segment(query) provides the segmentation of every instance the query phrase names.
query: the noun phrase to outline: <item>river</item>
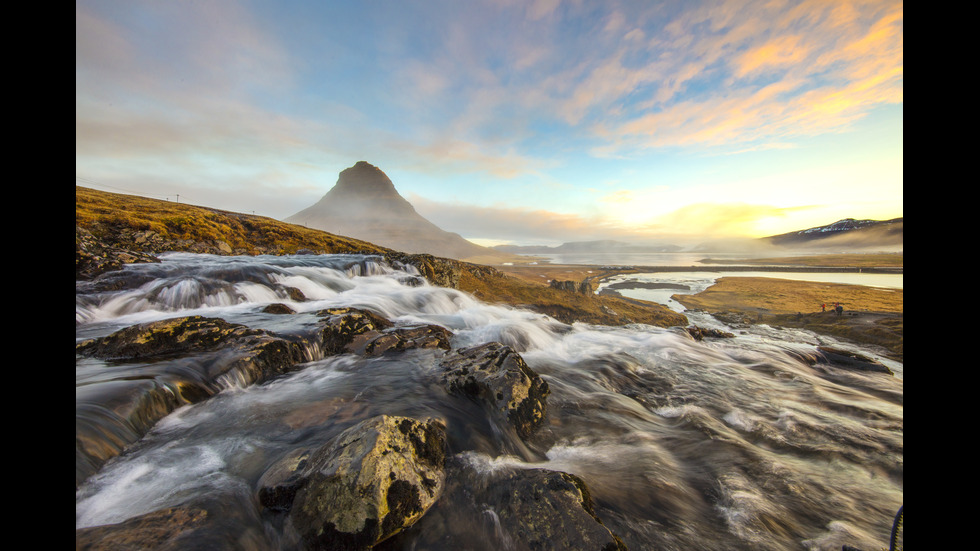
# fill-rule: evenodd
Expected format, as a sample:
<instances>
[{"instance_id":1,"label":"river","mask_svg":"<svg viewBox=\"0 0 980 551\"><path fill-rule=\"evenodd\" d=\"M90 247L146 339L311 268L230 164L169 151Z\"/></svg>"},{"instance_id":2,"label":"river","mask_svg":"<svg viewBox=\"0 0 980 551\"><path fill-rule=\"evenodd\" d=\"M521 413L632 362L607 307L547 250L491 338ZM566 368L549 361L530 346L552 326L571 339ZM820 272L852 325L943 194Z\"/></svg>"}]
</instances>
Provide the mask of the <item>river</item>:
<instances>
[{"instance_id":1,"label":"river","mask_svg":"<svg viewBox=\"0 0 980 551\"><path fill-rule=\"evenodd\" d=\"M399 324L434 323L452 330L454 348L496 340L512 346L551 387L547 422L531 446L509 440L494 423L453 402L432 380L439 351L412 351L371 359L351 355L325 356L313 352L302 368L260 384L230 387L207 400L178 408L76 489L76 528L114 523L203 495L233 495L242 498L228 503L228 519L261 542L258 548L289 549L275 521L250 498L263 471L292 448L322 442L351 424L383 413L443 419L449 428L451 453L467 467L459 476L477 478L501 469L547 468L576 474L588 483L601 521L633 550L840 549L845 544L865 549L886 548L894 516L903 503L903 365L864 349L804 331L758 326L734 329L706 315L689 315L692 324L735 332L735 338L695 341L677 327L567 325L525 310L486 304L456 290L417 284L412 269L388 266L375 257L347 256L226 257L171 253L160 264L130 265L111 290L76 284L76 341L108 334L128 325L164 318L200 314L284 334L306 331L318 310L336 305L369 309ZM410 531L386 543L386 550L441 549L447 531L472 550L517 549L514 536L487 528L488 516L455 518L452 527L427 515ZM189 368L194 362L112 364L76 356L76 426L87 421L79 415L100 386L129 378ZM895 375L847 370L800 359L823 343L874 356L892 369ZM289 304L297 314L277 315L262 312L269 303ZM307 301L291 301L285 287L300 289Z\"/></svg>"}]
</instances>

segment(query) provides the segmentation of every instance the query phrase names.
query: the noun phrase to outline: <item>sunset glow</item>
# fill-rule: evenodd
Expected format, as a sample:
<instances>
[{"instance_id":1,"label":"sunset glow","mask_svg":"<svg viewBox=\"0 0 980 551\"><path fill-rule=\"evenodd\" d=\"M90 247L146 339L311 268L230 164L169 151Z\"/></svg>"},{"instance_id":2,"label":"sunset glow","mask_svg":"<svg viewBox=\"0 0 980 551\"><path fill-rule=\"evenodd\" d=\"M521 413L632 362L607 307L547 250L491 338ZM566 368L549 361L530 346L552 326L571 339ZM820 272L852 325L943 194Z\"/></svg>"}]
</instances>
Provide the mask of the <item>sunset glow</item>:
<instances>
[{"instance_id":1,"label":"sunset glow","mask_svg":"<svg viewBox=\"0 0 980 551\"><path fill-rule=\"evenodd\" d=\"M97 0L76 3L76 185L169 199L283 219L316 202L333 186L340 171L363 159L381 168L418 212L442 228L481 243L554 244L585 239L690 240L716 236L764 236L826 224L848 217L884 220L903 216L903 3L890 1L683 1L491 0L468 2L235 2L220 0L186 3Z\"/></svg>"}]
</instances>

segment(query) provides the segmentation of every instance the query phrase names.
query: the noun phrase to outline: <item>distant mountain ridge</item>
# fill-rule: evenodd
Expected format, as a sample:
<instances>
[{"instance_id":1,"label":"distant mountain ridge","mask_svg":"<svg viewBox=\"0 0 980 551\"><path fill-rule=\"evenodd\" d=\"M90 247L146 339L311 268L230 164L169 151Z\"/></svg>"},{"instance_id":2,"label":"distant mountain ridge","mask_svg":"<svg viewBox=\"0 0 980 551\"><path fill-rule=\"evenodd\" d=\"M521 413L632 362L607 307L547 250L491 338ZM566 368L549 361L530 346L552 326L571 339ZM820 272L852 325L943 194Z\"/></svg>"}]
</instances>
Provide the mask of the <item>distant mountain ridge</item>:
<instances>
[{"instance_id":1,"label":"distant mountain ridge","mask_svg":"<svg viewBox=\"0 0 980 551\"><path fill-rule=\"evenodd\" d=\"M500 245L492 247L498 251L516 254L557 254L580 253L611 252L618 253L640 253L673 252L679 251L683 248L675 245L632 244L613 240L595 240L593 241L567 242L557 246L532 246Z\"/></svg>"},{"instance_id":2,"label":"distant mountain ridge","mask_svg":"<svg viewBox=\"0 0 980 551\"><path fill-rule=\"evenodd\" d=\"M764 238L770 244L781 247L818 247L822 248L835 247L879 247L904 245L903 218L897 218L883 221L846 218L827 225L777 235Z\"/></svg>"},{"instance_id":3,"label":"distant mountain ridge","mask_svg":"<svg viewBox=\"0 0 980 551\"><path fill-rule=\"evenodd\" d=\"M379 168L365 161L361 161L341 172L336 184L315 204L285 219L286 222L347 236L408 253L426 253L444 257L481 263L491 263L510 259L510 255L466 240L458 234L443 230L417 213L413 206L398 193L389 177Z\"/></svg>"},{"instance_id":4,"label":"distant mountain ridge","mask_svg":"<svg viewBox=\"0 0 980 551\"><path fill-rule=\"evenodd\" d=\"M558 246L532 245L527 246L501 245L492 247L498 251L521 255L593 253L653 253L676 252L687 250L726 252L761 250L760 246L769 247L773 246L785 249L820 249L824 248L850 250L892 249L903 246L903 218L880 221L874 220L846 218L827 225L756 239L753 245L744 239L718 240L703 243L693 248L667 244L657 244L629 243L611 240L568 242Z\"/></svg>"}]
</instances>

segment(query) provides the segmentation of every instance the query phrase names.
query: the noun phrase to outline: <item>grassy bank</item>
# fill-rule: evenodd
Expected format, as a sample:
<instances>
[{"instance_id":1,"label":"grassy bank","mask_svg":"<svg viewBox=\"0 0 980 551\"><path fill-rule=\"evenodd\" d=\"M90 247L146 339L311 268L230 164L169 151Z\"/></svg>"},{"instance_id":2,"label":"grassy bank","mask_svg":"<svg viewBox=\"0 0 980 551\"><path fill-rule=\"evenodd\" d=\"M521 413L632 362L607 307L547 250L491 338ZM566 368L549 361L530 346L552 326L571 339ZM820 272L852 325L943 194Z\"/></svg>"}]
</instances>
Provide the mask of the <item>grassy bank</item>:
<instances>
[{"instance_id":1,"label":"grassy bank","mask_svg":"<svg viewBox=\"0 0 980 551\"><path fill-rule=\"evenodd\" d=\"M873 344L886 349L888 357L903 361L903 328L904 294L903 289L884 289L862 286L831 283L819 283L771 278L725 277L718 280L715 285L696 295L676 295L672 297L689 309L703 310L726 320L747 323L764 323L776 326L802 328L863 344ZM832 312L834 302L841 302L844 308L844 315L838 316ZM826 304L827 312L822 311L821 304Z\"/></svg>"}]
</instances>

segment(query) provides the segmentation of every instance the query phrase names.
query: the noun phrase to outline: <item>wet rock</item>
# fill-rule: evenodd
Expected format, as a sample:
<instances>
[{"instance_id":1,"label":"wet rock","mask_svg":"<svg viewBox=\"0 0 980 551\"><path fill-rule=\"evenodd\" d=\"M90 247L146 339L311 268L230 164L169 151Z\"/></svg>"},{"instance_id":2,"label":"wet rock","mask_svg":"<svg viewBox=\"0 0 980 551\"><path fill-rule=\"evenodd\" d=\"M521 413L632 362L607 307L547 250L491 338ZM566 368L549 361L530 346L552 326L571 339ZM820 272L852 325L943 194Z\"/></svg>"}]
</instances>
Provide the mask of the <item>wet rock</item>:
<instances>
[{"instance_id":1,"label":"wet rock","mask_svg":"<svg viewBox=\"0 0 980 551\"><path fill-rule=\"evenodd\" d=\"M337 354L346 353L373 337L378 335L383 330L393 326L390 321L369 311L355 308L333 308L319 312L323 323L320 333L320 339L324 352L328 354Z\"/></svg>"},{"instance_id":2,"label":"wet rock","mask_svg":"<svg viewBox=\"0 0 980 551\"><path fill-rule=\"evenodd\" d=\"M702 341L706 338L734 338L735 334L715 329L702 328L697 326L691 326L686 328L687 332L697 341Z\"/></svg>"},{"instance_id":3,"label":"wet rock","mask_svg":"<svg viewBox=\"0 0 980 551\"><path fill-rule=\"evenodd\" d=\"M255 330L219 319L194 316L159 321L128 327L105 337L84 341L76 345L76 354L112 361L145 362L146 366L139 379L101 380L76 387L76 487L108 460L144 434L159 420L181 405L202 401L225 388L246 386L286 372L304 359L300 345L260 330Z\"/></svg>"},{"instance_id":4,"label":"wet rock","mask_svg":"<svg viewBox=\"0 0 980 551\"><path fill-rule=\"evenodd\" d=\"M391 251L385 255L385 260L395 267L404 266L412 266L427 280L433 285L457 289L462 271L461 263L455 260L437 257L427 254L411 254Z\"/></svg>"},{"instance_id":5,"label":"wet rock","mask_svg":"<svg viewBox=\"0 0 980 551\"><path fill-rule=\"evenodd\" d=\"M438 348L449 351L451 333L441 326L427 325L396 327L388 320L368 311L354 308L335 308L322 311L323 324L320 334L324 352L331 354L351 353L360 355L377 356L389 351L424 348Z\"/></svg>"},{"instance_id":6,"label":"wet rock","mask_svg":"<svg viewBox=\"0 0 980 551\"><path fill-rule=\"evenodd\" d=\"M510 537L516 548L540 550L625 550L626 546L604 526L596 515L591 497L586 484L578 477L567 473L540 469L513 471L495 480L478 498L492 507L498 518L502 532Z\"/></svg>"},{"instance_id":7,"label":"wet rock","mask_svg":"<svg viewBox=\"0 0 980 551\"><path fill-rule=\"evenodd\" d=\"M568 473L544 469L492 468L475 467L464 453L447 461L447 480L444 496L414 528L391 541L392 545L379 547L385 551L396 549L467 549L471 551L493 551L504 549L515 551L621 551L627 549L626 545L604 525L597 515L590 491L583 479Z\"/></svg>"},{"instance_id":8,"label":"wet rock","mask_svg":"<svg viewBox=\"0 0 980 551\"><path fill-rule=\"evenodd\" d=\"M109 459L119 454L129 445L136 441L151 428L153 424L186 402L169 385L150 379L108 381L76 387L75 425L76 455L76 487L93 474ZM206 391L202 391L200 395L207 395Z\"/></svg>"},{"instance_id":9,"label":"wet rock","mask_svg":"<svg viewBox=\"0 0 980 551\"><path fill-rule=\"evenodd\" d=\"M833 366L848 369L893 374L893 372L886 366L878 361L860 354L832 347L821 346L816 348L822 361Z\"/></svg>"},{"instance_id":10,"label":"wet rock","mask_svg":"<svg viewBox=\"0 0 980 551\"><path fill-rule=\"evenodd\" d=\"M274 303L268 305L262 309L263 313L275 314L284 315L293 314L297 312L285 304L279 303Z\"/></svg>"},{"instance_id":11,"label":"wet rock","mask_svg":"<svg viewBox=\"0 0 980 551\"><path fill-rule=\"evenodd\" d=\"M97 551L127 551L136 549L162 551L181 551L190 550L211 551L256 550L277 548L261 528L262 522L247 490L241 487L232 487L214 491L211 495L137 516L117 524L89 527L76 530L76 550Z\"/></svg>"},{"instance_id":12,"label":"wet rock","mask_svg":"<svg viewBox=\"0 0 980 551\"><path fill-rule=\"evenodd\" d=\"M379 416L360 423L346 430L328 444L311 452L301 451L289 456L272 467L260 480L259 499L269 508L289 511L289 520L307 549L368 549L416 522L435 502L441 494L445 481L446 440L445 427L441 421L432 420L424 422L405 417Z\"/></svg>"},{"instance_id":13,"label":"wet rock","mask_svg":"<svg viewBox=\"0 0 980 551\"><path fill-rule=\"evenodd\" d=\"M207 524L208 516L206 510L195 508L179 508L175 507L149 513L118 524L85 528L76 531L76 550L118 550L139 549L174 550L181 549L187 542L182 540L193 538L195 532Z\"/></svg>"},{"instance_id":14,"label":"wet rock","mask_svg":"<svg viewBox=\"0 0 980 551\"><path fill-rule=\"evenodd\" d=\"M262 330L251 329L243 325L229 323L221 319L191 316L163 320L127 327L105 337L87 340L76 345L76 354L117 361L160 360L176 358L186 354L196 357L198 376L192 382L219 387L240 384L250 384L285 372L293 365L303 360L300 343L286 340Z\"/></svg>"},{"instance_id":15,"label":"wet rock","mask_svg":"<svg viewBox=\"0 0 980 551\"><path fill-rule=\"evenodd\" d=\"M451 393L470 397L486 404L508 421L522 438L530 436L543 422L546 412L546 399L550 392L547 382L527 366L522 357L510 347L496 342L453 351L440 361L443 369L442 382Z\"/></svg>"},{"instance_id":16,"label":"wet rock","mask_svg":"<svg viewBox=\"0 0 980 551\"><path fill-rule=\"evenodd\" d=\"M163 320L127 327L106 337L82 342L76 346L76 353L106 359L138 359L144 357L160 356L192 351L212 350L235 338L258 333L243 326L229 323L221 319L193 316Z\"/></svg>"}]
</instances>

